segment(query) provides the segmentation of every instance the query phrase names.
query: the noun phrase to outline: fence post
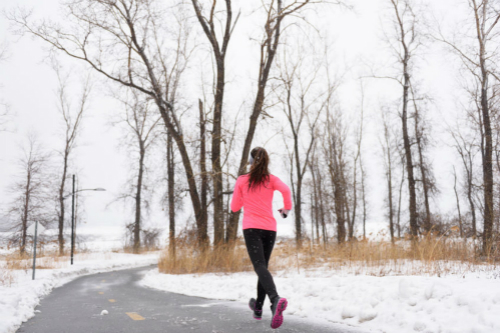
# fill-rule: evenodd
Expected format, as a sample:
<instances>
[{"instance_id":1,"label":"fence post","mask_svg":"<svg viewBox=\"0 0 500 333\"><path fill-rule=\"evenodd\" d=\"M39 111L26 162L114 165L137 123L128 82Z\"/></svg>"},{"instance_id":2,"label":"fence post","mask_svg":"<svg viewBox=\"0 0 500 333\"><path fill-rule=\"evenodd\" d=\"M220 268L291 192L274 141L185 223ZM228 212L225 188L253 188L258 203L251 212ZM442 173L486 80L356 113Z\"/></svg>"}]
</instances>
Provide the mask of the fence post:
<instances>
[{"instance_id":1,"label":"fence post","mask_svg":"<svg viewBox=\"0 0 500 333\"><path fill-rule=\"evenodd\" d=\"M34 240L34 246L33 263L33 267L32 280L36 279L35 278L36 262L36 254L37 238L37 234L38 222L37 220L35 225Z\"/></svg>"}]
</instances>

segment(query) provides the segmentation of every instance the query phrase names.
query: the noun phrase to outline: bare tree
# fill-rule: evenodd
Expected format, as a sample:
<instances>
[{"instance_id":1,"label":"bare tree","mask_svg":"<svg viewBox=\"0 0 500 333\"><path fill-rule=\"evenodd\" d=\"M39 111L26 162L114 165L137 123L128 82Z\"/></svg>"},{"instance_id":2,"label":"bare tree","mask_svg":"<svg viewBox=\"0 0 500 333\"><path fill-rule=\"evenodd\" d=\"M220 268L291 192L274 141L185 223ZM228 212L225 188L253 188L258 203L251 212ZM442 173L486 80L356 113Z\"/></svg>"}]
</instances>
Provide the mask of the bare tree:
<instances>
[{"instance_id":1,"label":"bare tree","mask_svg":"<svg viewBox=\"0 0 500 333\"><path fill-rule=\"evenodd\" d=\"M48 200L48 195L46 191L50 182L47 177L47 172L49 156L43 149L35 134L29 134L27 138L27 145L22 149L23 155L17 160L17 165L19 169L19 174L17 178L11 186L10 191L14 199L11 203L8 212L11 222L11 229L13 232L13 240L19 243L20 254L24 255L26 251L27 241L27 229L31 223L38 221L46 226L50 221L47 204Z\"/></svg>"},{"instance_id":2,"label":"bare tree","mask_svg":"<svg viewBox=\"0 0 500 333\"><path fill-rule=\"evenodd\" d=\"M466 0L469 8L467 21L462 23L461 27L467 27L467 31L462 31L460 42L453 38L446 38L440 30L437 39L446 44L462 61L465 67L471 75L471 78L477 82L480 90L477 100L479 106L481 126L480 130L482 143L481 148L483 179L483 200L484 210L483 253L488 255L492 249L493 239L494 206L493 189L494 185L493 164L493 139L490 105L493 85L490 80L498 83L500 79L496 65L499 59L498 47L500 32L497 28L500 20L500 5L497 1L485 0ZM474 40L474 44L464 44L470 40Z\"/></svg>"},{"instance_id":3,"label":"bare tree","mask_svg":"<svg viewBox=\"0 0 500 333\"><path fill-rule=\"evenodd\" d=\"M192 161L189 155L180 118L180 113L176 106L179 83L186 66L191 50L188 43L188 30L185 26L186 19L169 12L175 7L166 9L157 0L119 0L115 1L99 0L69 1L62 6L67 11L66 19L69 25L61 25L45 20L40 23L32 22L30 12L19 10L10 13L6 16L19 27L19 32L31 34L46 42L55 49L75 59L85 62L94 70L109 80L137 91L154 101L166 127L179 151L187 180L190 197L196 220L199 243L205 246L208 242L208 236L205 231L207 223L206 214L203 210ZM164 29L171 31L174 38L174 53L168 48L170 40L166 40L160 32ZM174 25L173 29L169 26L165 26L165 22Z\"/></svg>"},{"instance_id":4,"label":"bare tree","mask_svg":"<svg viewBox=\"0 0 500 333\"><path fill-rule=\"evenodd\" d=\"M257 126L258 120L262 113L264 107L266 94L265 94L267 85L275 57L280 43L280 39L282 32L282 23L287 17L295 15L304 7L308 4L314 2L311 0L300 1L294 0L288 4L283 0L273 0L264 5L266 13L266 19L264 23L264 35L260 45L260 58L257 82L257 91L250 118L249 126L245 137L243 149L238 169L238 175L245 174L248 157ZM237 229L240 213L232 213L229 220L226 232L226 240L230 242L236 240Z\"/></svg>"},{"instance_id":5,"label":"bare tree","mask_svg":"<svg viewBox=\"0 0 500 333\"><path fill-rule=\"evenodd\" d=\"M217 1L214 0L211 5L208 17L202 13L202 8L198 0L191 0L198 20L212 48L216 64L216 76L214 94L214 104L212 122L212 132L211 157L212 167L213 193L213 205L214 245L220 245L224 240L223 196L222 191L223 182L222 179L222 163L221 148L222 134L223 108L225 85L225 61L231 36L239 16L233 21L232 0L225 0L225 21L222 33L222 37L218 38L216 30L217 18Z\"/></svg>"},{"instance_id":6,"label":"bare tree","mask_svg":"<svg viewBox=\"0 0 500 333\"><path fill-rule=\"evenodd\" d=\"M430 198L432 194L436 192L436 188L430 165L427 161L425 154L425 151L429 143L429 129L425 117L425 110L419 106L417 100L424 101L428 98L417 96L413 85L411 85L411 92L414 111L413 117L414 121L415 140L418 156L418 166L420 173L420 182L422 189L424 200L424 206L425 212L424 216L423 227L426 233L431 232L433 226L431 221Z\"/></svg>"},{"instance_id":7,"label":"bare tree","mask_svg":"<svg viewBox=\"0 0 500 333\"><path fill-rule=\"evenodd\" d=\"M394 14L393 18L394 32L393 36L389 38L388 42L393 50L400 68L398 75L389 78L397 81L402 87L401 117L403 144L405 154L406 170L408 182L409 198L410 227L410 231L413 241L417 239L418 233L416 187L416 182L414 172L414 166L412 152L412 142L408 124L410 96L411 80L415 55L417 50L421 45L422 34L419 29L419 14L413 0L389 0Z\"/></svg>"},{"instance_id":8,"label":"bare tree","mask_svg":"<svg viewBox=\"0 0 500 333\"><path fill-rule=\"evenodd\" d=\"M164 171L160 181L166 183L166 188L161 197L160 203L168 218L169 241L168 246L169 256L175 259L176 253L176 217L178 212L183 210L184 206L184 199L186 195L185 187L185 183L176 176L178 172L182 172L182 166L178 160L179 156L176 154L175 145L171 136L167 132L163 132L161 138L164 142L163 147L164 158L163 161L165 165Z\"/></svg>"},{"instance_id":9,"label":"bare tree","mask_svg":"<svg viewBox=\"0 0 500 333\"><path fill-rule=\"evenodd\" d=\"M347 192L348 191L346 179L347 168L346 155L346 145L347 135L341 112L339 110L331 111L331 105L327 105L327 109L324 148L324 152L328 162L328 168L332 189L337 228L337 239L339 244L344 243L347 235L346 230L346 224L348 220L348 213L347 209L349 208Z\"/></svg>"},{"instance_id":10,"label":"bare tree","mask_svg":"<svg viewBox=\"0 0 500 333\"><path fill-rule=\"evenodd\" d=\"M472 237L475 238L477 234L476 207L474 197L476 192L474 183L475 157L479 150L477 146L476 138L467 138L460 130L460 125L455 130L451 131L452 136L455 142L454 146L463 164L464 176L465 180L464 183L465 191L471 214L471 229Z\"/></svg>"},{"instance_id":11,"label":"bare tree","mask_svg":"<svg viewBox=\"0 0 500 333\"><path fill-rule=\"evenodd\" d=\"M64 126L64 144L62 149L58 153L62 159L62 171L60 175L60 181L58 191L58 233L59 255L63 255L65 242L64 238L65 216L65 204L64 200L65 194L66 184L68 177L68 169L71 155L76 145L76 141L81 129L83 116L87 109L89 96L91 90L89 77L86 78L76 107L74 107L68 93L69 85L69 73L63 73L61 67L55 58L52 64L58 79L58 87L56 91L59 112L62 118Z\"/></svg>"},{"instance_id":12,"label":"bare tree","mask_svg":"<svg viewBox=\"0 0 500 333\"><path fill-rule=\"evenodd\" d=\"M294 207L296 245L300 248L302 240L302 191L304 178L308 169L311 154L316 138L316 129L320 118L325 109L328 102L336 87L334 86L324 89L318 87L320 78L318 74L322 67L322 63L307 66L311 63L305 61L305 50L298 50L298 59L291 59L288 53L284 52L283 60L279 63L280 73L278 80L279 86L274 89L280 105L288 122L292 137L293 147L289 150L286 138L284 143L287 148L290 161L290 177ZM306 121L308 126L308 134L303 129Z\"/></svg>"},{"instance_id":13,"label":"bare tree","mask_svg":"<svg viewBox=\"0 0 500 333\"><path fill-rule=\"evenodd\" d=\"M148 204L144 193L147 188L154 188L151 186L147 186L146 181L147 165L146 161L151 148L156 142L160 134L158 126L161 119L151 102L142 99L143 96L133 90L131 96L121 100L124 106L125 110L119 113L124 117L120 121L126 129L126 139L132 154L136 157L133 180L127 182L130 186L125 193L121 195L120 199L125 199L132 198L134 202L134 221L126 227L131 230L133 237L133 249L134 253L138 253L141 245L141 233L143 230L143 206Z\"/></svg>"},{"instance_id":14,"label":"bare tree","mask_svg":"<svg viewBox=\"0 0 500 333\"><path fill-rule=\"evenodd\" d=\"M311 161L309 164L312 180L311 185L313 189L313 200L311 206L311 210L313 211L314 221L316 222L318 238L319 242L319 228L321 224L321 233L324 246L328 243L328 238L326 225L327 223L327 215L329 215L329 209L327 204L328 200L324 182L323 168L316 154L318 144L316 140L311 155Z\"/></svg>"},{"instance_id":15,"label":"bare tree","mask_svg":"<svg viewBox=\"0 0 500 333\"><path fill-rule=\"evenodd\" d=\"M356 220L358 204L358 177L358 165L361 170L362 195L363 207L363 238L366 234L366 206L364 184L364 171L362 167L362 144L363 138L364 116L364 88L361 82L361 100L360 111L359 128L357 129L355 146L356 144L356 151L354 155L353 166L353 176L352 191L353 195L352 200L352 215L348 224L348 236L351 241L354 237L354 228Z\"/></svg>"},{"instance_id":16,"label":"bare tree","mask_svg":"<svg viewBox=\"0 0 500 333\"><path fill-rule=\"evenodd\" d=\"M387 184L388 193L387 195L387 199L389 223L389 230L392 244L394 243L395 221L395 216L393 198L393 187L394 153L395 148L394 145L394 135L391 130L392 127L390 126L388 117L387 113L384 109L382 112L383 128L383 137L381 141L384 160L385 173Z\"/></svg>"}]
</instances>

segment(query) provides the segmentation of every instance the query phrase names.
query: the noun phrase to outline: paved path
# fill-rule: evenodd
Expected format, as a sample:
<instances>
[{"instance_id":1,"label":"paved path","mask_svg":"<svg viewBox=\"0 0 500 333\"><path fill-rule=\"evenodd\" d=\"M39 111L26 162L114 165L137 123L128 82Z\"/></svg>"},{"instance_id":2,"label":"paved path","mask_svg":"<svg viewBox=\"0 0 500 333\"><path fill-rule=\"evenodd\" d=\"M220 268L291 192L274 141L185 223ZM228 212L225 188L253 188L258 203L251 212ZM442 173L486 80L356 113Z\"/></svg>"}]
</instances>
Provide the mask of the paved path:
<instances>
[{"instance_id":1,"label":"paved path","mask_svg":"<svg viewBox=\"0 0 500 333\"><path fill-rule=\"evenodd\" d=\"M41 301L36 316L25 323L19 328L18 333L153 333L183 333L188 332L211 333L265 332L288 333L353 333L357 332L345 326L325 323L312 325L308 322L285 315L285 321L282 327L276 330L270 328L270 311L265 311L263 321L257 321L252 318L251 312L246 305L235 302L213 300L170 293L142 287L137 284L144 273L153 267L138 268L91 275L81 277L55 290ZM107 310L109 315L101 315L102 310Z\"/></svg>"}]
</instances>

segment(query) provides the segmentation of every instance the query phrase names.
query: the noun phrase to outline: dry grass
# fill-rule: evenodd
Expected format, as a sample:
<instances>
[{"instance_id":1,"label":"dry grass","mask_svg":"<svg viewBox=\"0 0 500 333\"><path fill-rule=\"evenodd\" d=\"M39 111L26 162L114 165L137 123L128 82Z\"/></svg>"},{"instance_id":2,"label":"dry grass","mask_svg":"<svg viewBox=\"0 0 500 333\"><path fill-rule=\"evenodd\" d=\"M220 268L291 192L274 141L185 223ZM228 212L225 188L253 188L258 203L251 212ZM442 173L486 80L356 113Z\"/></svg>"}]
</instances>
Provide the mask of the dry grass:
<instances>
[{"instance_id":1,"label":"dry grass","mask_svg":"<svg viewBox=\"0 0 500 333\"><path fill-rule=\"evenodd\" d=\"M360 274L380 276L391 275L419 275L440 276L454 274L460 275L477 272L496 272L498 268L498 262L479 256L479 244L473 241L465 242L461 240L442 237L426 237L413 245L408 241L400 241L393 245L389 242L372 242L368 241L350 242L343 245L333 244L326 247L322 246L304 246L301 250L297 250L293 245L288 243L280 244L273 256L276 269L288 271L294 269L298 271L314 270L321 267L333 271L351 274Z\"/></svg>"},{"instance_id":2,"label":"dry grass","mask_svg":"<svg viewBox=\"0 0 500 333\"><path fill-rule=\"evenodd\" d=\"M17 251L15 252L0 256L0 286L4 286L11 287L16 281L16 272L23 272L27 275L32 269L33 259L29 253L22 256ZM70 266L70 259L69 254L63 256L59 256L57 251L43 251L41 254L37 254L36 267L37 270L56 269L66 268ZM77 260L88 260L92 254L84 252L85 253L76 253L78 256ZM111 254L104 254L104 259L107 260L111 259Z\"/></svg>"},{"instance_id":3,"label":"dry grass","mask_svg":"<svg viewBox=\"0 0 500 333\"><path fill-rule=\"evenodd\" d=\"M269 268L274 271L295 272L313 272L319 269L324 269L339 273L372 275L376 276L397 275L417 275L440 276L454 274L458 275L477 272L487 272L494 273L498 271L498 262L479 256L479 243L470 240L466 243L462 240L442 237L429 237L421 240L413 246L409 241L399 241L394 245L389 242L377 242L363 241L349 242L343 245L333 244L327 246L311 245L307 241L299 251L296 247L293 240L277 242ZM176 274L201 273L225 273L247 271L253 271L243 242L239 240L235 247L226 246L216 249L211 248L203 252L185 242L178 244L175 258L165 249L159 261L159 269L161 273Z\"/></svg>"},{"instance_id":4,"label":"dry grass","mask_svg":"<svg viewBox=\"0 0 500 333\"><path fill-rule=\"evenodd\" d=\"M149 253L157 251L160 249L158 248L152 248L140 247L138 252L134 252L134 251L133 247L129 246L125 246L121 249L115 249L111 251L114 253L124 253L140 255L151 254Z\"/></svg>"},{"instance_id":5,"label":"dry grass","mask_svg":"<svg viewBox=\"0 0 500 333\"><path fill-rule=\"evenodd\" d=\"M5 267L0 267L0 286L5 286L10 287L14 283L16 279L15 278L14 271Z\"/></svg>"},{"instance_id":6,"label":"dry grass","mask_svg":"<svg viewBox=\"0 0 500 333\"><path fill-rule=\"evenodd\" d=\"M205 273L224 273L250 271L253 269L244 245L240 242L234 247L225 245L217 248L212 248L202 251L193 246L186 243L182 243L177 246L175 257L169 254L168 250L165 250L160 257L158 265L160 272L170 274L182 274Z\"/></svg>"},{"instance_id":7,"label":"dry grass","mask_svg":"<svg viewBox=\"0 0 500 333\"><path fill-rule=\"evenodd\" d=\"M28 271L29 267L27 263L29 258L28 256L21 257L18 253L14 254L6 255L0 258L4 262L0 261L0 286L5 286L9 287L13 285L16 281L16 276L15 272L19 270Z\"/></svg>"}]
</instances>

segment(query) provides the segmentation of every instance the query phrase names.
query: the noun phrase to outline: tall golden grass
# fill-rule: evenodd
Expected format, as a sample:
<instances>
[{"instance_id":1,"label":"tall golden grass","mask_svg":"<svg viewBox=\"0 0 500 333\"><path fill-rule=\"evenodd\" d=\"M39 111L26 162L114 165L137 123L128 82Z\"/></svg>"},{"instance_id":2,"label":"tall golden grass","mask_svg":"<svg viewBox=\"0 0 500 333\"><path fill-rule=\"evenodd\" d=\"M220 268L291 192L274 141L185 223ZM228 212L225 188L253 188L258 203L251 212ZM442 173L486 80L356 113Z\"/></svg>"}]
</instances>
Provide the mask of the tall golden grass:
<instances>
[{"instance_id":1,"label":"tall golden grass","mask_svg":"<svg viewBox=\"0 0 500 333\"><path fill-rule=\"evenodd\" d=\"M0 286L12 286L16 281L16 272L20 271L26 273L26 274L32 270L32 258L30 254L20 255L18 251L0 256ZM36 268L38 270L66 268L70 266L70 258L69 253L59 257L58 251L54 250L55 251L43 251L37 255ZM91 254L87 251L78 251L74 255L78 257L76 260L81 261L91 259ZM109 253L104 253L104 260L111 260L111 254Z\"/></svg>"},{"instance_id":2,"label":"tall golden grass","mask_svg":"<svg viewBox=\"0 0 500 333\"><path fill-rule=\"evenodd\" d=\"M299 250L293 240L281 241L276 244L270 265L271 271L298 272L313 272L318 269L325 269L337 272L353 274L362 274L379 276L392 275L422 275L439 276L453 274L463 274L480 271L488 271L493 272L498 269L498 262L490 258L480 257L479 244L471 240L466 242L462 240L443 237L428 236L413 244L408 241L400 240L394 244L383 241L361 241L347 242L343 245L333 244L325 246L304 242ZM248 257L244 244L241 239L233 246L223 246L201 251L191 244L184 242L177 245L175 256L169 253L168 249L164 250L160 258L158 267L160 272L170 274L216 273L226 273L248 271L253 269Z\"/></svg>"},{"instance_id":3,"label":"tall golden grass","mask_svg":"<svg viewBox=\"0 0 500 333\"><path fill-rule=\"evenodd\" d=\"M301 250L297 250L289 244L282 246L278 246L275 255L275 260L278 264L277 269L289 270L294 269L299 270L308 270L323 267L333 271L355 274L361 274L381 276L390 275L422 275L439 276L453 274L463 274L480 271L487 271L494 272L498 267L498 262L493 260L493 256L489 258L481 257L479 244L472 240L466 241L442 237L429 236L421 239L413 244L409 241L400 240L394 244L387 242L360 241L348 242L343 245L334 244L327 246L304 246Z\"/></svg>"},{"instance_id":4,"label":"tall golden grass","mask_svg":"<svg viewBox=\"0 0 500 333\"><path fill-rule=\"evenodd\" d=\"M179 274L208 273L212 272L219 273L227 273L247 271L252 271L252 266L247 254L244 245L239 242L235 246L225 245L204 250L204 251L192 245L185 243L178 244L175 255L171 254L168 249L164 250L159 260L158 267L160 272L171 274Z\"/></svg>"}]
</instances>

